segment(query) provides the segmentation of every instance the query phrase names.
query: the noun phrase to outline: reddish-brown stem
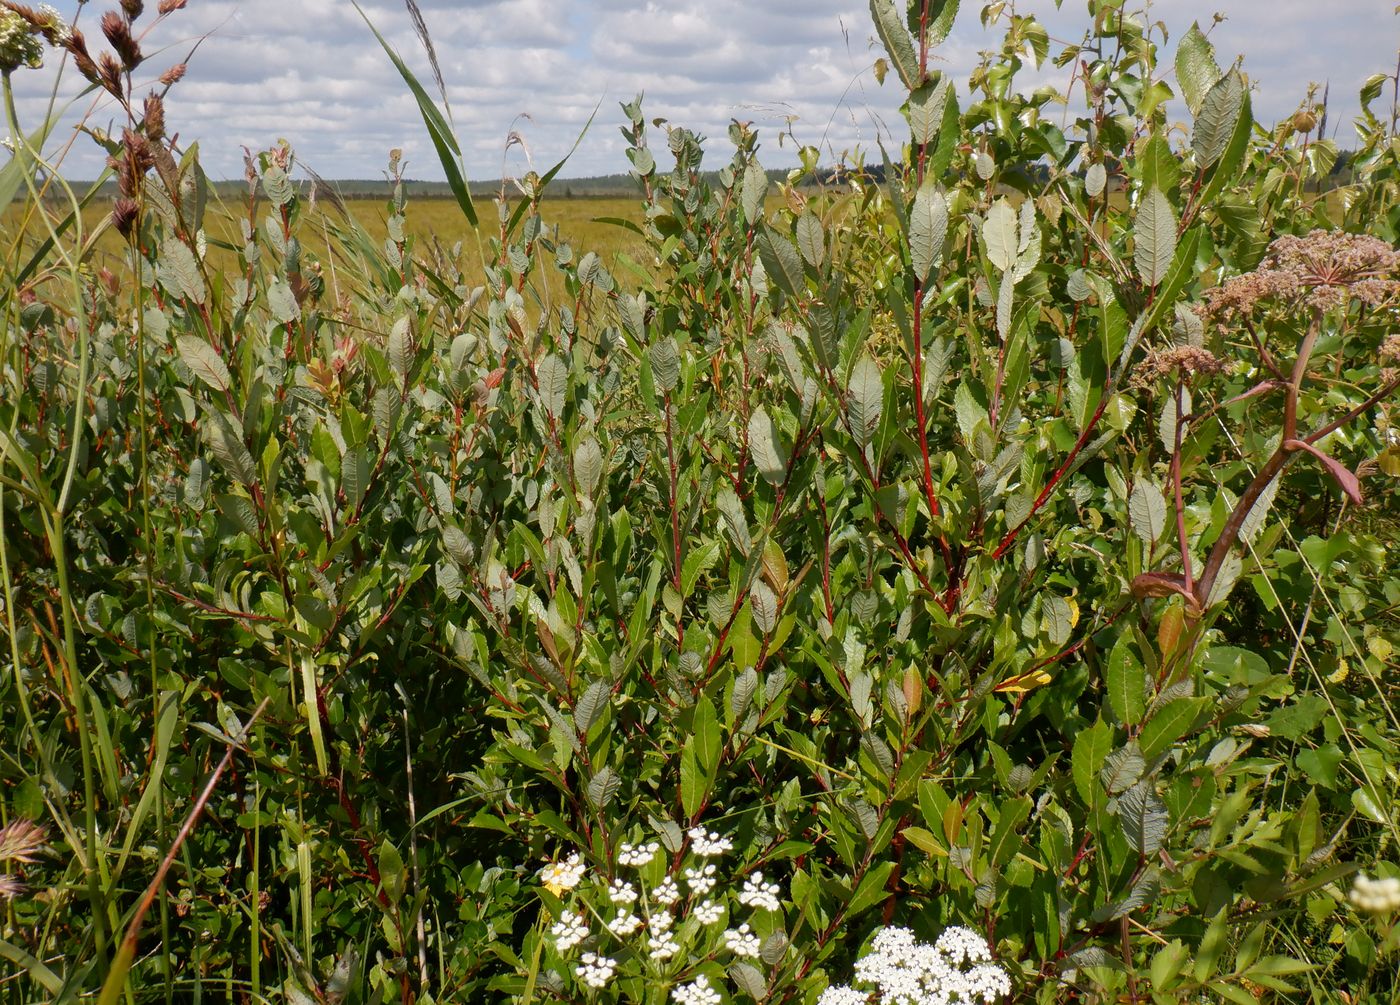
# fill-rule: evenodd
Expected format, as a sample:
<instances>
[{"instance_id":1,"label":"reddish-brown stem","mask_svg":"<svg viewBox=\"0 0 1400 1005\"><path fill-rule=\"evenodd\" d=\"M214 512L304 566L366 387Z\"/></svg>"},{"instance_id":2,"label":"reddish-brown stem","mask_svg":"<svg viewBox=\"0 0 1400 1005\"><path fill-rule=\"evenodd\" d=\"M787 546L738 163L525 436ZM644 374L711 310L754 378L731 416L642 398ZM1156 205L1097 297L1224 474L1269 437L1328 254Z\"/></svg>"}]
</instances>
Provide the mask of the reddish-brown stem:
<instances>
[{"instance_id":1,"label":"reddish-brown stem","mask_svg":"<svg viewBox=\"0 0 1400 1005\"><path fill-rule=\"evenodd\" d=\"M1113 381L1109 380L1105 385L1102 398L1093 415L1083 429L1065 460L1036 499L1027 515L1014 527L1009 530L992 554L992 559L1000 559L1012 545L1022 529L1030 522L1044 505L1059 483L1069 471L1077 457L1092 435L1104 413L1114 391Z\"/></svg>"},{"instance_id":2,"label":"reddish-brown stem","mask_svg":"<svg viewBox=\"0 0 1400 1005\"><path fill-rule=\"evenodd\" d=\"M1192 569L1185 524L1181 468L1182 435L1186 419L1184 412L1184 382L1178 378L1175 389L1176 419L1174 425L1174 438L1173 453L1170 467L1172 483L1177 535L1185 588L1189 593L1192 589Z\"/></svg>"}]
</instances>

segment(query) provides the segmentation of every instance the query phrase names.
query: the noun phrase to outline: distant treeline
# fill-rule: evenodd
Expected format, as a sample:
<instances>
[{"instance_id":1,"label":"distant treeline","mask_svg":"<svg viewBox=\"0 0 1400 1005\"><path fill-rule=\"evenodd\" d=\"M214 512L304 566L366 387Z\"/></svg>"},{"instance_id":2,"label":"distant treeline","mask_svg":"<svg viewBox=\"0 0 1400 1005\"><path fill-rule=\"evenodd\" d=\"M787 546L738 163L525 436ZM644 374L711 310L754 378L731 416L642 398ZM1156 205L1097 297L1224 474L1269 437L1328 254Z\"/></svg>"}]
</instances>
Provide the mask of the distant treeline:
<instances>
[{"instance_id":1,"label":"distant treeline","mask_svg":"<svg viewBox=\"0 0 1400 1005\"><path fill-rule=\"evenodd\" d=\"M588 177L555 179L549 188L553 198L628 198L637 192L637 182L632 175L623 173ZM391 193L391 183L381 179L318 179L319 183L346 200L371 199L388 199ZM413 199L453 198L447 182L414 179L405 179L406 194ZM802 187L819 187L840 183L853 170L846 167L822 169L802 182ZM1348 184L1352 176L1351 164L1352 151L1339 151L1329 175L1330 187ZM220 199L238 199L246 193L246 181L238 179L210 182L214 191ZM475 198L490 199L500 191L501 181L474 181L468 185ZM873 164L860 169L864 177L877 183L884 182L884 165ZM1026 180L1032 184L1043 184L1050 176L1048 165L1038 165L1033 177ZM772 181L786 181L788 169L775 169L767 172ZM100 193L102 197L116 196L116 181L105 183ZM705 180L718 183L718 172L704 172ZM508 195L514 196L518 191L509 180L506 184ZM76 182L74 187L83 192L92 182ZM310 179L301 183L310 187Z\"/></svg>"}]
</instances>

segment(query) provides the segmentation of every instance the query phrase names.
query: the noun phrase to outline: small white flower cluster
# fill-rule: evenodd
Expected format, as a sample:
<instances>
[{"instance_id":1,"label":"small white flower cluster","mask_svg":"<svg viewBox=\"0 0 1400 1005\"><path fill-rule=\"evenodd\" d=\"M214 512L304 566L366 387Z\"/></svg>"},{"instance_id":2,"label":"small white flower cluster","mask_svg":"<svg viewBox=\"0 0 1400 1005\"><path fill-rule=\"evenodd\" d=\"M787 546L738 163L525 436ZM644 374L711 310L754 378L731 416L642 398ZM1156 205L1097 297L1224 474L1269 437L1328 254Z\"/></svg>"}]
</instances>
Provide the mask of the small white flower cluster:
<instances>
[{"instance_id":1,"label":"small white flower cluster","mask_svg":"<svg viewBox=\"0 0 1400 1005\"><path fill-rule=\"evenodd\" d=\"M635 903L638 898L637 889L631 884L620 879L613 881L609 888L608 895L610 901L616 904L628 904Z\"/></svg>"},{"instance_id":2,"label":"small white flower cluster","mask_svg":"<svg viewBox=\"0 0 1400 1005\"><path fill-rule=\"evenodd\" d=\"M760 955L761 944L756 934L752 932L749 923L743 923L736 929L729 929L724 932L724 939L726 948L737 956L755 958Z\"/></svg>"},{"instance_id":3,"label":"small white flower cluster","mask_svg":"<svg viewBox=\"0 0 1400 1005\"><path fill-rule=\"evenodd\" d=\"M702 867L686 868L684 874L687 884L692 893L702 896L709 893L714 887L717 881L716 877L717 867L711 863Z\"/></svg>"},{"instance_id":4,"label":"small white flower cluster","mask_svg":"<svg viewBox=\"0 0 1400 1005\"><path fill-rule=\"evenodd\" d=\"M620 865L636 868L640 868L650 863L660 850L660 844L654 841L649 843L634 845L626 842L622 843L619 850L618 861Z\"/></svg>"},{"instance_id":5,"label":"small white flower cluster","mask_svg":"<svg viewBox=\"0 0 1400 1005\"><path fill-rule=\"evenodd\" d=\"M919 943L910 929L899 927L884 928L873 940L870 952L855 964L855 983L875 986L880 1005L949 1005L980 1002L990 1005L1011 992L1010 981L1004 970L993 962L985 941L973 931L959 926L945 930L934 945ZM833 986L824 991L818 1000L818 1005L867 1005L871 994L845 986Z\"/></svg>"},{"instance_id":6,"label":"small white flower cluster","mask_svg":"<svg viewBox=\"0 0 1400 1005\"><path fill-rule=\"evenodd\" d=\"M582 955L580 964L576 969L577 976L588 986L597 989L605 987L611 979L616 968L616 961L610 958L600 956L591 952L586 952Z\"/></svg>"},{"instance_id":7,"label":"small white flower cluster","mask_svg":"<svg viewBox=\"0 0 1400 1005\"><path fill-rule=\"evenodd\" d=\"M573 852L565 861L552 863L540 870L538 875L542 885L556 893L576 887L581 881L586 872L586 867L578 852Z\"/></svg>"},{"instance_id":8,"label":"small white flower cluster","mask_svg":"<svg viewBox=\"0 0 1400 1005\"><path fill-rule=\"evenodd\" d=\"M693 951L698 958L713 959L716 952L726 952L741 960L761 957L763 940L747 921L725 930L723 923L731 913L727 895L721 891L719 869L711 860L733 850L733 839L697 826L688 830L690 862L663 869L648 869L662 852L660 842L621 843L618 848L617 865L645 872L633 879L613 878L599 872L589 886L603 896L585 895L583 901L569 908L549 929L554 949L562 955L583 944L586 948L574 970L581 983L591 988L604 988L616 975L618 961L602 953L614 951L610 939L622 944L617 959L645 959L662 964ZM557 897L580 886L589 871L578 851L539 870L539 882ZM746 878L736 898L739 904L757 911L778 912L782 908L781 888L757 870ZM715 1005L723 999L722 989L713 988L708 977L691 973L692 981L673 987L671 1001L679 1005ZM601 923L596 935L590 933L587 917L591 911ZM694 918L701 928L679 924ZM697 934L713 926L721 926L712 934ZM626 946L635 938L636 948Z\"/></svg>"},{"instance_id":9,"label":"small white flower cluster","mask_svg":"<svg viewBox=\"0 0 1400 1005\"><path fill-rule=\"evenodd\" d=\"M679 986L673 990L671 999L674 1005L719 1005L722 996L710 986L709 979L706 975L700 973L692 983Z\"/></svg>"},{"instance_id":10,"label":"small white flower cluster","mask_svg":"<svg viewBox=\"0 0 1400 1005\"><path fill-rule=\"evenodd\" d=\"M713 831L707 832L702 828L697 826L690 829L687 833L692 842L691 849L694 854L703 858L717 857L732 850L732 840Z\"/></svg>"},{"instance_id":11,"label":"small white flower cluster","mask_svg":"<svg viewBox=\"0 0 1400 1005\"><path fill-rule=\"evenodd\" d=\"M779 899L780 889L776 884L766 883L762 872L757 871L745 880L744 886L738 898L742 905L773 911L779 910L781 905Z\"/></svg>"},{"instance_id":12,"label":"small white flower cluster","mask_svg":"<svg viewBox=\"0 0 1400 1005\"><path fill-rule=\"evenodd\" d=\"M1393 877L1372 879L1363 874L1359 874L1349 895L1349 900L1358 910L1373 914L1384 914L1400 910L1400 878Z\"/></svg>"},{"instance_id":13,"label":"small white flower cluster","mask_svg":"<svg viewBox=\"0 0 1400 1005\"><path fill-rule=\"evenodd\" d=\"M581 942L588 935L588 930L583 914L562 916L550 929L550 934L554 937L556 947L560 952L564 952Z\"/></svg>"},{"instance_id":14,"label":"small white flower cluster","mask_svg":"<svg viewBox=\"0 0 1400 1005\"><path fill-rule=\"evenodd\" d=\"M47 3L39 5L39 13L47 19L47 23L54 34L54 38L60 45L65 44L72 39L72 28L64 19L58 10Z\"/></svg>"}]
</instances>

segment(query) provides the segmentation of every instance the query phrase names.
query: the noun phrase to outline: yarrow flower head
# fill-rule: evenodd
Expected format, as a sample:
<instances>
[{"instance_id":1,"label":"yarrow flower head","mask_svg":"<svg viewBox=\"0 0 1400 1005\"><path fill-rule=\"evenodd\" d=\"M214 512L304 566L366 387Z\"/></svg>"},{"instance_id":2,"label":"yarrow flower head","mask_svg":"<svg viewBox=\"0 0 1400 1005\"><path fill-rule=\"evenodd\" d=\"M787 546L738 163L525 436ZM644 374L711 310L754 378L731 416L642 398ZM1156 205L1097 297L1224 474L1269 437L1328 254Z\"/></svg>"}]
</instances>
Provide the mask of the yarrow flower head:
<instances>
[{"instance_id":1,"label":"yarrow flower head","mask_svg":"<svg viewBox=\"0 0 1400 1005\"><path fill-rule=\"evenodd\" d=\"M556 949L561 953L566 952L584 940L588 934L588 930L584 916L580 913L576 915L565 915L550 928L550 934L554 937Z\"/></svg>"},{"instance_id":2,"label":"yarrow flower head","mask_svg":"<svg viewBox=\"0 0 1400 1005\"><path fill-rule=\"evenodd\" d=\"M1358 910L1373 914L1385 914L1400 910L1400 877L1370 878L1364 874L1358 874L1354 886L1347 897Z\"/></svg>"},{"instance_id":3,"label":"yarrow flower head","mask_svg":"<svg viewBox=\"0 0 1400 1005\"><path fill-rule=\"evenodd\" d=\"M23 66L37 68L42 65L43 46L36 34L36 26L16 12L6 9L0 9L0 70L7 74Z\"/></svg>"},{"instance_id":4,"label":"yarrow flower head","mask_svg":"<svg viewBox=\"0 0 1400 1005\"><path fill-rule=\"evenodd\" d=\"M591 952L585 952L581 958L580 964L576 969L577 976L588 986L597 989L605 987L611 979L616 969L616 961L607 957L603 957Z\"/></svg>"},{"instance_id":5,"label":"yarrow flower head","mask_svg":"<svg viewBox=\"0 0 1400 1005\"><path fill-rule=\"evenodd\" d=\"M689 984L678 986L672 992L671 1001L676 1005L718 1005L721 1001L721 994L710 986L709 978L704 974L700 974Z\"/></svg>"},{"instance_id":6,"label":"yarrow flower head","mask_svg":"<svg viewBox=\"0 0 1400 1005\"><path fill-rule=\"evenodd\" d=\"M649 864L660 850L660 845L656 842L635 845L625 842L620 845L618 860L619 864L630 867L639 868Z\"/></svg>"},{"instance_id":7,"label":"yarrow flower head","mask_svg":"<svg viewBox=\"0 0 1400 1005\"><path fill-rule=\"evenodd\" d=\"M586 867L578 852L573 852L565 861L552 863L540 870L538 875L541 882L551 893L557 896L560 892L577 887L586 872Z\"/></svg>"},{"instance_id":8,"label":"yarrow flower head","mask_svg":"<svg viewBox=\"0 0 1400 1005\"><path fill-rule=\"evenodd\" d=\"M73 37L72 27L65 20L56 8L48 4L40 4L38 11L40 17L46 21L47 27L46 31L57 45L66 45Z\"/></svg>"},{"instance_id":9,"label":"yarrow flower head","mask_svg":"<svg viewBox=\"0 0 1400 1005\"><path fill-rule=\"evenodd\" d=\"M692 843L691 849L694 854L702 858L717 857L732 850L732 840L713 831L707 832L702 828L697 826L690 829L688 833Z\"/></svg>"},{"instance_id":10,"label":"yarrow flower head","mask_svg":"<svg viewBox=\"0 0 1400 1005\"><path fill-rule=\"evenodd\" d=\"M774 911L779 910L781 905L779 900L780 888L774 883L765 883L763 873L757 871L745 880L743 888L738 897L740 903L746 906Z\"/></svg>"},{"instance_id":11,"label":"yarrow flower head","mask_svg":"<svg viewBox=\"0 0 1400 1005\"><path fill-rule=\"evenodd\" d=\"M873 985L881 1005L945 1005L981 1002L990 1005L1011 992L1010 981L1004 970L993 962L984 940L976 933L966 928L956 927L945 930L935 944L920 943L908 928L890 927L878 933L872 943L870 952L855 963L854 984ZM818 1000L818 1005L854 1005L869 1002L870 992L839 985L828 988Z\"/></svg>"}]
</instances>

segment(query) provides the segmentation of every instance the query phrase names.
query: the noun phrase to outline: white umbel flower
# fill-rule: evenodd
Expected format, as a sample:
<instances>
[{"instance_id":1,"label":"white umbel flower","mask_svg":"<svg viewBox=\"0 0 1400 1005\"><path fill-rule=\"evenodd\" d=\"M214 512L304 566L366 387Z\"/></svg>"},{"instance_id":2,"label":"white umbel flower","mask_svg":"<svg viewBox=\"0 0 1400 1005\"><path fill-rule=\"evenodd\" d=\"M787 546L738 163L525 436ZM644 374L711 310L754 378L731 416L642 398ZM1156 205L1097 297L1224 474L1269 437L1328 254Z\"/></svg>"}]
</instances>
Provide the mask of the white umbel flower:
<instances>
[{"instance_id":1,"label":"white umbel flower","mask_svg":"<svg viewBox=\"0 0 1400 1005\"><path fill-rule=\"evenodd\" d=\"M580 964L576 969L577 976L588 986L597 989L601 989L609 983L616 969L616 961L587 951L581 958Z\"/></svg>"},{"instance_id":2,"label":"white umbel flower","mask_svg":"<svg viewBox=\"0 0 1400 1005\"><path fill-rule=\"evenodd\" d=\"M723 917L724 911L722 905L714 901L706 900L694 909L694 915L702 924L707 926L717 923Z\"/></svg>"},{"instance_id":3,"label":"white umbel flower","mask_svg":"<svg viewBox=\"0 0 1400 1005\"><path fill-rule=\"evenodd\" d=\"M881 1003L904 1005L972 1005L976 1003L991 1005L1011 992L1011 982L1004 970L993 962L984 939L969 929L958 927L947 929L934 944L920 943L908 928L891 927L881 930L872 941L870 953L858 960L854 968L854 984L875 986ZM819 998L819 1005L866 1005L871 993L843 986L830 988Z\"/></svg>"},{"instance_id":4,"label":"white umbel flower","mask_svg":"<svg viewBox=\"0 0 1400 1005\"><path fill-rule=\"evenodd\" d=\"M618 858L619 864L630 867L639 868L649 864L660 850L660 843L652 842L636 845L624 842L620 846Z\"/></svg>"},{"instance_id":5,"label":"white umbel flower","mask_svg":"<svg viewBox=\"0 0 1400 1005\"><path fill-rule=\"evenodd\" d=\"M692 983L676 987L672 992L671 1001L676 1005L719 1005L722 996L710 986L709 979L705 974L699 974Z\"/></svg>"},{"instance_id":6,"label":"white umbel flower","mask_svg":"<svg viewBox=\"0 0 1400 1005\"><path fill-rule=\"evenodd\" d=\"M561 953L566 952L574 946L583 941L588 936L588 930L583 914L562 916L550 929L550 934L554 937L556 948Z\"/></svg>"},{"instance_id":7,"label":"white umbel flower","mask_svg":"<svg viewBox=\"0 0 1400 1005\"><path fill-rule=\"evenodd\" d=\"M681 898L681 892L674 879L668 877L652 891L652 895L656 901L667 906L675 904Z\"/></svg>"},{"instance_id":8,"label":"white umbel flower","mask_svg":"<svg viewBox=\"0 0 1400 1005\"><path fill-rule=\"evenodd\" d=\"M729 929L724 932L724 939L726 948L737 956L755 958L760 955L761 945L759 938L751 931L748 923L744 923L737 929Z\"/></svg>"},{"instance_id":9,"label":"white umbel flower","mask_svg":"<svg viewBox=\"0 0 1400 1005\"><path fill-rule=\"evenodd\" d=\"M586 867L578 852L573 852L565 861L552 863L540 870L538 874L541 883L555 895L564 890L572 889L579 884L586 872Z\"/></svg>"},{"instance_id":10,"label":"white umbel flower","mask_svg":"<svg viewBox=\"0 0 1400 1005\"><path fill-rule=\"evenodd\" d=\"M780 910L780 902L778 898L781 891L776 884L766 883L762 872L757 871L745 880L743 888L738 898L742 905L774 911Z\"/></svg>"},{"instance_id":11,"label":"white umbel flower","mask_svg":"<svg viewBox=\"0 0 1400 1005\"><path fill-rule=\"evenodd\" d=\"M870 995L865 992L861 992L844 985L833 985L824 990L817 1000L817 1005L868 1005Z\"/></svg>"},{"instance_id":12,"label":"white umbel flower","mask_svg":"<svg viewBox=\"0 0 1400 1005\"><path fill-rule=\"evenodd\" d=\"M707 832L702 828L697 826L692 828L687 832L692 842L691 850L696 855L703 858L716 857L732 850L732 840L713 831Z\"/></svg>"},{"instance_id":13,"label":"white umbel flower","mask_svg":"<svg viewBox=\"0 0 1400 1005\"><path fill-rule=\"evenodd\" d=\"M638 899L637 889L631 884L620 879L613 881L608 890L609 900L616 904L632 904Z\"/></svg>"},{"instance_id":14,"label":"white umbel flower","mask_svg":"<svg viewBox=\"0 0 1400 1005\"><path fill-rule=\"evenodd\" d=\"M684 877L688 886L692 893L702 896L706 895L713 889L717 882L716 873L718 867L711 863L700 867L688 868L684 869Z\"/></svg>"},{"instance_id":15,"label":"white umbel flower","mask_svg":"<svg viewBox=\"0 0 1400 1005\"><path fill-rule=\"evenodd\" d=\"M676 941L672 933L666 931L659 936L653 936L648 939L648 952L651 959L659 961L667 960L676 955L680 950L680 945Z\"/></svg>"},{"instance_id":16,"label":"white umbel flower","mask_svg":"<svg viewBox=\"0 0 1400 1005\"><path fill-rule=\"evenodd\" d=\"M1400 878L1393 877L1372 879L1363 874L1358 874L1354 885L1349 894L1349 900L1358 910L1373 914L1384 914L1400 909Z\"/></svg>"},{"instance_id":17,"label":"white umbel flower","mask_svg":"<svg viewBox=\"0 0 1400 1005\"><path fill-rule=\"evenodd\" d=\"M642 926L643 922L641 918L625 908L619 908L616 916L607 925L609 932L620 938L625 938L633 933Z\"/></svg>"}]
</instances>

